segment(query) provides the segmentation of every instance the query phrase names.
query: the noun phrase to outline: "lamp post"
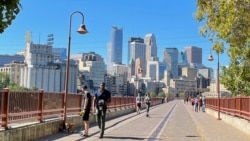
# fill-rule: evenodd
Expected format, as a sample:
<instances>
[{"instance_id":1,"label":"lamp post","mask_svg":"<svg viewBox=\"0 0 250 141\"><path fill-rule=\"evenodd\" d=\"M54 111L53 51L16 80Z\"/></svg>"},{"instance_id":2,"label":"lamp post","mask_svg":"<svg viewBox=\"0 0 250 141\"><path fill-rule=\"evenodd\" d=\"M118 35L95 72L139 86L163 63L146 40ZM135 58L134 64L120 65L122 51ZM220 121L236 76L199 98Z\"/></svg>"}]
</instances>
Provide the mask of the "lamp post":
<instances>
[{"instance_id":1,"label":"lamp post","mask_svg":"<svg viewBox=\"0 0 250 141\"><path fill-rule=\"evenodd\" d=\"M219 71L219 53L217 53L218 57L217 62L217 87L218 101L218 118L216 119L221 120L220 115L220 86ZM213 61L214 59L211 53L210 54L208 58L209 61Z\"/></svg>"},{"instance_id":2,"label":"lamp post","mask_svg":"<svg viewBox=\"0 0 250 141\"><path fill-rule=\"evenodd\" d=\"M71 28L72 16L77 13L81 15L82 17L82 23L77 31L77 32L81 34L85 34L88 33L88 32L84 24L84 16L80 11L77 11L73 12L70 16L69 32L68 39L68 52L67 57L65 77L65 83L64 98L64 114L63 118L64 122L66 122L67 110L67 100L68 90L69 68L70 53L71 37Z\"/></svg>"},{"instance_id":3,"label":"lamp post","mask_svg":"<svg viewBox=\"0 0 250 141\"><path fill-rule=\"evenodd\" d=\"M134 82L134 97L138 96L137 95L137 75L135 75Z\"/></svg>"},{"instance_id":4,"label":"lamp post","mask_svg":"<svg viewBox=\"0 0 250 141\"><path fill-rule=\"evenodd\" d=\"M134 98L138 97L137 96L137 75L136 73L134 80ZM135 102L135 110L136 112L137 105Z\"/></svg>"}]
</instances>

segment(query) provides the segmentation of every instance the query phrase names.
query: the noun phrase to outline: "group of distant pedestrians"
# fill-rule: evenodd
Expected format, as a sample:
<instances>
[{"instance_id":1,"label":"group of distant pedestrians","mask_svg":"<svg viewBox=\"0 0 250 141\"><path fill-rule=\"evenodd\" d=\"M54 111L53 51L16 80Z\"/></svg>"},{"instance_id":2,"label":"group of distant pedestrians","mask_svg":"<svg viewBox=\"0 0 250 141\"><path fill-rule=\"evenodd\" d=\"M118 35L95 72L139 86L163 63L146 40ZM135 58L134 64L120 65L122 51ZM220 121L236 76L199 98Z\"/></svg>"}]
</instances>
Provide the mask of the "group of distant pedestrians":
<instances>
[{"instance_id":1,"label":"group of distant pedestrians","mask_svg":"<svg viewBox=\"0 0 250 141\"><path fill-rule=\"evenodd\" d=\"M84 130L80 133L80 136L84 137L88 137L89 135L89 119L90 113L96 115L96 119L98 126L100 130L100 134L99 138L103 138L105 127L105 122L107 107L111 100L111 93L107 90L105 88L105 83L101 83L100 85L100 89L98 90L93 94L90 93L87 86L82 87L82 94L83 98L82 99L82 103L80 115L82 116ZM146 117L149 117L149 111L151 103L151 100L150 93L146 93L143 99L142 98L140 94L138 93L135 100L136 104L136 110L137 114L140 114L141 110L142 104L144 101L146 108ZM162 97L162 103L164 103L165 99L165 98Z\"/></svg>"},{"instance_id":2,"label":"group of distant pedestrians","mask_svg":"<svg viewBox=\"0 0 250 141\"><path fill-rule=\"evenodd\" d=\"M80 114L82 117L84 130L80 133L80 136L84 137L88 137L89 135L89 119L90 113L92 113L96 115L96 119L98 126L100 130L100 134L99 138L103 138L105 127L105 122L107 107L111 100L111 93L107 90L105 88L105 83L101 83L100 85L100 89L96 91L93 95L88 91L88 87L86 86L82 87L82 96L83 94L82 103L82 108ZM139 92L136 98L136 108L137 114L140 114L141 110L142 103L144 102L146 107L146 114L147 118L149 116L149 112L151 101L150 93L146 93L144 98L143 100Z\"/></svg>"},{"instance_id":3,"label":"group of distant pedestrians","mask_svg":"<svg viewBox=\"0 0 250 141\"><path fill-rule=\"evenodd\" d=\"M189 103L190 102L192 106L194 111L196 112L200 111L205 112L206 101L205 96L198 96L194 97L189 97L185 99L187 100L183 101Z\"/></svg>"},{"instance_id":4,"label":"group of distant pedestrians","mask_svg":"<svg viewBox=\"0 0 250 141\"><path fill-rule=\"evenodd\" d=\"M151 93L146 93L144 100L146 107L146 115L148 118L149 115L149 110L151 101L150 94ZM137 114L140 114L142 102L143 102L141 95L138 93L136 99L136 110Z\"/></svg>"}]
</instances>

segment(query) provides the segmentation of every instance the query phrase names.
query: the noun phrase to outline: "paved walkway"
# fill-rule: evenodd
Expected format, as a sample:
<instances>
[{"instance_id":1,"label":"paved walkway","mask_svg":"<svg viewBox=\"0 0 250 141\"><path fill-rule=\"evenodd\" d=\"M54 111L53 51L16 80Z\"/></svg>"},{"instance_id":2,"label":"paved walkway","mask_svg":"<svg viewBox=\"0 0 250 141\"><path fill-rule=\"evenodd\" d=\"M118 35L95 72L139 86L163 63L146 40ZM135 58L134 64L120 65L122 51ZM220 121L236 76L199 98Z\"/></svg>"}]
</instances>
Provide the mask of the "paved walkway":
<instances>
[{"instance_id":1,"label":"paved walkway","mask_svg":"<svg viewBox=\"0 0 250 141\"><path fill-rule=\"evenodd\" d=\"M161 141L228 141L250 141L250 135L248 135L234 127L227 124L222 121L220 121L204 112L194 112L191 106L183 103L183 100L176 100L171 102L152 107L150 110L150 116L148 117L145 116L145 110L142 110L141 114L132 113L121 117L110 120L106 122L106 128L104 138L99 139L99 131L98 127L94 124L91 125L89 132L90 136L86 138L79 136L81 128L77 129L73 134L64 133L60 133L40 139L39 141L79 141L83 140L90 141L102 140L106 141L119 140L129 141L136 140Z\"/></svg>"}]
</instances>

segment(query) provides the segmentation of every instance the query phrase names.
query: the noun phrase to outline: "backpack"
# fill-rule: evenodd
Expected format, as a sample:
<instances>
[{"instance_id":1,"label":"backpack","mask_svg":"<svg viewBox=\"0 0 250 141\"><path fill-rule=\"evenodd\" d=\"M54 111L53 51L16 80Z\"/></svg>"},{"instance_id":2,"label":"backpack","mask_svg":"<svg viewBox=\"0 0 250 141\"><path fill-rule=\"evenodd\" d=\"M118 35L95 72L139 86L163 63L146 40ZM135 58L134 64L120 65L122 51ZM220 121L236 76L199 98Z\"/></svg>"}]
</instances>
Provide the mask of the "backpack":
<instances>
[{"instance_id":1,"label":"backpack","mask_svg":"<svg viewBox=\"0 0 250 141\"><path fill-rule=\"evenodd\" d=\"M109 91L105 90L105 94L100 92L99 90L95 95L98 108L99 107L107 107L107 102L110 102L111 100L111 96Z\"/></svg>"}]
</instances>

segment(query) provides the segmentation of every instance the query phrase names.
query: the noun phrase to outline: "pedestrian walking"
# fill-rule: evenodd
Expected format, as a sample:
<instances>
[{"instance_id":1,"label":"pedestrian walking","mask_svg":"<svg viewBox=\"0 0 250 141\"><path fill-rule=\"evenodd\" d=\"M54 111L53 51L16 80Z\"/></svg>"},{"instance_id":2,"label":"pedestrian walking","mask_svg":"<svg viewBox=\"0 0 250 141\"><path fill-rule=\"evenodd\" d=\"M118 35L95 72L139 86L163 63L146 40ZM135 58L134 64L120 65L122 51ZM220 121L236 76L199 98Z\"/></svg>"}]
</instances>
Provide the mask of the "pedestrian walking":
<instances>
[{"instance_id":1,"label":"pedestrian walking","mask_svg":"<svg viewBox=\"0 0 250 141\"><path fill-rule=\"evenodd\" d=\"M191 101L192 109L194 112L195 108L195 100L192 96Z\"/></svg>"},{"instance_id":2,"label":"pedestrian walking","mask_svg":"<svg viewBox=\"0 0 250 141\"><path fill-rule=\"evenodd\" d=\"M105 88L105 83L101 83L100 85L100 89L97 91L96 91L94 99L95 107L96 107L95 109L97 113L96 114L96 120L98 124L98 126L100 130L100 134L99 138L103 138L105 127L105 121L107 108L107 104L111 102L111 93L107 90Z\"/></svg>"},{"instance_id":3,"label":"pedestrian walking","mask_svg":"<svg viewBox=\"0 0 250 141\"><path fill-rule=\"evenodd\" d=\"M202 108L203 101L202 103L202 97L200 95L199 100L199 112Z\"/></svg>"},{"instance_id":4,"label":"pedestrian walking","mask_svg":"<svg viewBox=\"0 0 250 141\"><path fill-rule=\"evenodd\" d=\"M149 110L151 101L150 95L151 94L147 93L144 99L146 106L146 113L147 111L146 115L148 118L149 114Z\"/></svg>"},{"instance_id":5,"label":"pedestrian walking","mask_svg":"<svg viewBox=\"0 0 250 141\"><path fill-rule=\"evenodd\" d=\"M136 108L137 114L140 114L141 106L142 100L140 94L141 93L138 93L136 99Z\"/></svg>"},{"instance_id":6,"label":"pedestrian walking","mask_svg":"<svg viewBox=\"0 0 250 141\"><path fill-rule=\"evenodd\" d=\"M205 112L206 104L205 106L206 102L206 99L204 95L202 98L202 111Z\"/></svg>"},{"instance_id":7,"label":"pedestrian walking","mask_svg":"<svg viewBox=\"0 0 250 141\"><path fill-rule=\"evenodd\" d=\"M89 117L91 109L92 103L91 95L88 91L87 89L89 88L86 86L84 86L83 89L83 93L82 108L82 113L80 113L84 116L82 118L84 126L84 134L82 131L81 136L87 137L90 135L88 134L89 128Z\"/></svg>"},{"instance_id":8,"label":"pedestrian walking","mask_svg":"<svg viewBox=\"0 0 250 141\"><path fill-rule=\"evenodd\" d=\"M194 101L194 104L195 112L198 112L198 98L196 97Z\"/></svg>"}]
</instances>

